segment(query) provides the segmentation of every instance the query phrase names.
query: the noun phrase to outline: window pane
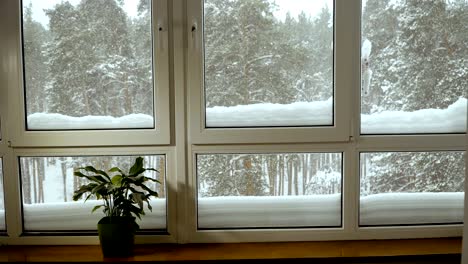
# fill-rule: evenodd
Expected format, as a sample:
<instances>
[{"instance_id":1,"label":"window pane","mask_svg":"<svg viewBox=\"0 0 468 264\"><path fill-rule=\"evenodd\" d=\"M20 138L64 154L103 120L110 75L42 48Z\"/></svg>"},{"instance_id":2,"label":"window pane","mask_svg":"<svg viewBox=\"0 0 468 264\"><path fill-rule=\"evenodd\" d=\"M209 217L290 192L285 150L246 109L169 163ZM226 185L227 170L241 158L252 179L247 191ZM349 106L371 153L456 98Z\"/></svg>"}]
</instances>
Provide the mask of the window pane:
<instances>
[{"instance_id":1,"label":"window pane","mask_svg":"<svg viewBox=\"0 0 468 264\"><path fill-rule=\"evenodd\" d=\"M332 0L311 1L287 0L236 0L232 1L214 0L204 0L204 57L205 61L204 74L206 121L206 127L252 127L333 125L333 12L334 8Z\"/></svg>"},{"instance_id":2,"label":"window pane","mask_svg":"<svg viewBox=\"0 0 468 264\"><path fill-rule=\"evenodd\" d=\"M460 151L452 151L450 152L393 152L361 153L360 158L361 170L360 197L360 225L368 226L373 225L393 225L459 223L463 222L465 166L465 153Z\"/></svg>"},{"instance_id":3,"label":"window pane","mask_svg":"<svg viewBox=\"0 0 468 264\"><path fill-rule=\"evenodd\" d=\"M0 230L6 230L5 217L5 212L4 197L3 178L3 160L4 159L0 158Z\"/></svg>"},{"instance_id":4,"label":"window pane","mask_svg":"<svg viewBox=\"0 0 468 264\"><path fill-rule=\"evenodd\" d=\"M468 78L466 48L467 39L466 16L468 9L468 1L446 1L438 0L416 1L391 1L370 0L363 1L362 18L362 43L361 72L362 80L361 103L361 133L366 134L442 133L462 133L466 131L468 87Z\"/></svg>"},{"instance_id":5,"label":"window pane","mask_svg":"<svg viewBox=\"0 0 468 264\"><path fill-rule=\"evenodd\" d=\"M89 200L84 203L84 199L76 202L72 200L73 192L88 181L72 175L77 168L90 165L106 171L111 168L116 166L127 172L138 156L88 156L86 157L20 157L24 226L26 231L53 231L76 230L96 230L98 220L104 216L101 209L91 213L94 206L103 204L103 200ZM151 172L145 172L145 176L151 177L159 180L163 184L148 183L148 187L158 192L160 198L153 198L150 202L153 208L151 213L145 205L145 213L140 224L140 229L166 229L165 170L165 158L162 154L152 156L144 156L144 168L156 168L161 173Z\"/></svg>"},{"instance_id":6,"label":"window pane","mask_svg":"<svg viewBox=\"0 0 468 264\"><path fill-rule=\"evenodd\" d=\"M150 1L110 0L95 1L79 0L69 1L23 0L23 36L24 74L27 122L28 130L110 129L121 128L153 128L153 79L152 56L151 17Z\"/></svg>"},{"instance_id":7,"label":"window pane","mask_svg":"<svg viewBox=\"0 0 468 264\"><path fill-rule=\"evenodd\" d=\"M278 153L276 154L197 154L198 210L198 225L199 229L240 228L285 227L310 227L341 226L342 153Z\"/></svg>"}]
</instances>

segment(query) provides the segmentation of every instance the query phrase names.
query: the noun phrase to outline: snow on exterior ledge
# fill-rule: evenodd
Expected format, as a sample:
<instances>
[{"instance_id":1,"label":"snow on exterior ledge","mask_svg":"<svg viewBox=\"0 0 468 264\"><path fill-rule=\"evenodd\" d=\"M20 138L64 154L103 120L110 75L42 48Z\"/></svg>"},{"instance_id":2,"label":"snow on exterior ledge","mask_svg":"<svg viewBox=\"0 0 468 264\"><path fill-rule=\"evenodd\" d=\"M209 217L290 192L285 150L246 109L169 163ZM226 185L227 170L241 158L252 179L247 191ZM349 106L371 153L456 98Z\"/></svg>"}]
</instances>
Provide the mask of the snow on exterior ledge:
<instances>
[{"instance_id":1,"label":"snow on exterior ledge","mask_svg":"<svg viewBox=\"0 0 468 264\"><path fill-rule=\"evenodd\" d=\"M109 129L132 128L153 128L154 126L153 117L145 114L132 114L120 117L104 116L94 116L74 117L53 113L35 113L28 116L27 120L28 124L28 129L33 130L76 129Z\"/></svg>"},{"instance_id":2,"label":"snow on exterior ledge","mask_svg":"<svg viewBox=\"0 0 468 264\"><path fill-rule=\"evenodd\" d=\"M360 225L383 225L406 224L454 223L459 223L463 222L464 214L464 192L454 192L452 193L388 193L372 195L361 197L360 216Z\"/></svg>"},{"instance_id":3,"label":"snow on exterior ledge","mask_svg":"<svg viewBox=\"0 0 468 264\"><path fill-rule=\"evenodd\" d=\"M289 104L280 104L266 103L246 105L241 105L229 107L217 106L206 109L206 127L244 127L267 126L292 126L333 125L333 101L332 98L325 101L307 102L297 102Z\"/></svg>"},{"instance_id":4,"label":"snow on exterior ledge","mask_svg":"<svg viewBox=\"0 0 468 264\"><path fill-rule=\"evenodd\" d=\"M98 221L104 216L100 208L95 213L90 213L94 206L102 204L102 201L88 200L85 204L81 201L75 202L49 203L41 204L23 204L24 216L24 229L30 231L51 231L74 230L96 230ZM140 228L145 229L166 229L166 199L154 199L149 202L153 207L152 212L145 210L146 215L142 217L143 221L139 222Z\"/></svg>"},{"instance_id":5,"label":"snow on exterior ledge","mask_svg":"<svg viewBox=\"0 0 468 264\"><path fill-rule=\"evenodd\" d=\"M199 228L283 227L306 226L314 227L327 226L340 226L341 212L341 194L332 195L287 196L273 197L223 197L199 198L198 219ZM360 225L421 224L442 223L454 223L463 222L463 213L464 193L395 193L371 195L361 198L361 207Z\"/></svg>"},{"instance_id":6,"label":"snow on exterior ledge","mask_svg":"<svg viewBox=\"0 0 468 264\"><path fill-rule=\"evenodd\" d=\"M361 132L364 134L383 134L414 133L461 133L466 132L467 126L467 98L460 98L446 109L424 109L411 112L397 111L384 111L367 115L365 114L361 115Z\"/></svg>"},{"instance_id":7,"label":"snow on exterior ledge","mask_svg":"<svg viewBox=\"0 0 468 264\"><path fill-rule=\"evenodd\" d=\"M270 126L300 126L329 125L333 123L332 115L333 103L331 98L326 101L308 102L300 102L289 104L264 104L242 105L230 107L220 107L218 106L206 109L206 125L209 127L247 127ZM446 109L424 109L410 112L400 111L384 111L377 113L361 115L362 129L362 134L423 133L461 133L466 131L467 102L467 98L460 98Z\"/></svg>"},{"instance_id":8,"label":"snow on exterior ledge","mask_svg":"<svg viewBox=\"0 0 468 264\"><path fill-rule=\"evenodd\" d=\"M331 98L325 101L307 102L298 102L290 104L273 104L267 103L263 104L241 105L230 107L223 107L217 106L206 109L206 127L248 127L271 126L305 126L328 125L333 124L333 100ZM366 134L385 134L434 133L462 133L466 131L467 103L467 98L460 98L446 109L424 109L411 112L399 111L384 111L377 113L361 115L361 133ZM153 128L153 117L143 114L133 114L121 117L97 116L73 117L59 114L47 113L35 113L28 116L28 128L33 130L83 129Z\"/></svg>"},{"instance_id":9,"label":"snow on exterior ledge","mask_svg":"<svg viewBox=\"0 0 468 264\"><path fill-rule=\"evenodd\" d=\"M199 228L220 228L265 227L301 227L340 226L341 213L341 194L327 195L293 196L267 197L220 197L198 198L198 218ZM463 223L464 192L455 192L453 193L389 193L372 195L361 197L360 210L360 225L430 224L435 223ZM101 201L87 201L86 203L76 202L23 205L25 230L37 231L76 230L96 230L96 224L103 215L98 211L91 215L91 209ZM144 221L140 223L141 228L148 229L162 229L166 227L166 199L156 199L151 201L153 212L149 212L143 217ZM4 215L0 210L0 230L5 229Z\"/></svg>"},{"instance_id":10,"label":"snow on exterior ledge","mask_svg":"<svg viewBox=\"0 0 468 264\"><path fill-rule=\"evenodd\" d=\"M198 228L205 228L268 227L297 227L341 226L341 194L333 194L331 195L289 196L271 196L257 197L253 196L233 197L220 197L198 198Z\"/></svg>"}]
</instances>

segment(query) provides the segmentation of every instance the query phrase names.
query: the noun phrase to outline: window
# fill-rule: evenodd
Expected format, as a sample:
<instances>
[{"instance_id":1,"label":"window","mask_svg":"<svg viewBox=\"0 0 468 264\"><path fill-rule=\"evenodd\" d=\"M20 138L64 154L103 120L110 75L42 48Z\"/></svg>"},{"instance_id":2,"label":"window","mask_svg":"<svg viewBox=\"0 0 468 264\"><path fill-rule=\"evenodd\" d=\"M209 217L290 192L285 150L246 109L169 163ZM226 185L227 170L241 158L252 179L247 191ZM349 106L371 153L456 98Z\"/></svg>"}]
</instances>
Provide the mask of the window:
<instances>
[{"instance_id":1,"label":"window","mask_svg":"<svg viewBox=\"0 0 468 264\"><path fill-rule=\"evenodd\" d=\"M227 228L295 227L320 227L341 226L342 158L339 153L277 153L273 154L197 154L198 210L198 228L202 229Z\"/></svg>"},{"instance_id":2,"label":"window","mask_svg":"<svg viewBox=\"0 0 468 264\"><path fill-rule=\"evenodd\" d=\"M361 153L360 158L361 169L360 192L360 224L365 226L376 225L396 225L458 223L463 222L463 214L465 171L465 152L375 152L373 153Z\"/></svg>"},{"instance_id":3,"label":"window","mask_svg":"<svg viewBox=\"0 0 468 264\"><path fill-rule=\"evenodd\" d=\"M18 103L10 106L18 118L13 122L15 129L12 145L19 146L69 146L71 140L77 145L114 145L113 140L124 140L131 145L154 144L168 144L169 140L168 68L167 31L167 3L163 1L121 1L107 0L102 2L84 1L34 1L24 0L21 6L20 32L14 32L11 36L21 40L22 53L17 60L24 70L17 81L23 89L11 89L11 99ZM112 139L101 135L112 135Z\"/></svg>"},{"instance_id":4,"label":"window","mask_svg":"<svg viewBox=\"0 0 468 264\"><path fill-rule=\"evenodd\" d=\"M362 7L362 37L361 70L362 87L361 96L361 133L366 134L405 134L438 133L466 133L467 107L467 74L464 67L466 50L462 36L465 31L465 19L462 14L466 11L466 3L454 1L411 1L389 4L384 1L368 1Z\"/></svg>"},{"instance_id":5,"label":"window","mask_svg":"<svg viewBox=\"0 0 468 264\"><path fill-rule=\"evenodd\" d=\"M84 204L84 198L79 201L72 201L73 194L81 185L86 184L86 180L73 176L73 172L78 168L90 165L99 168L109 169L117 166L127 172L137 156L96 156L66 157L19 157L22 184L23 214L23 224L25 232L68 231L96 231L96 222L105 215L99 210L92 214L90 213L94 206L102 204L101 200L89 200ZM156 169L161 173L149 172L144 175L159 180L162 184L150 183L146 185L160 194L158 198L150 201L154 211L148 211L143 221L139 224L141 229L153 229L166 230L166 202L165 195L166 191L165 182L165 159L164 155L150 156L144 155L144 161L145 167L151 167Z\"/></svg>"},{"instance_id":6,"label":"window","mask_svg":"<svg viewBox=\"0 0 468 264\"><path fill-rule=\"evenodd\" d=\"M334 34L342 24L350 23L350 17L335 16L335 8L345 11L345 7L335 7L334 1L318 1L312 4L305 1L217 1L187 1L191 27L189 43L188 70L189 85L188 93L190 112L190 132L193 142L198 144L225 143L261 143L327 141L347 141L350 127L346 102L349 90L346 83L336 80L347 75L347 68L352 62L352 57L333 55L344 52L347 46L340 44L342 35Z\"/></svg>"},{"instance_id":7,"label":"window","mask_svg":"<svg viewBox=\"0 0 468 264\"><path fill-rule=\"evenodd\" d=\"M115 1L84 1L73 4L69 2L37 1L23 1L22 19L25 101L27 118L26 130L106 129L117 128L154 128L154 99L152 57L152 35L151 8L150 2L146 1L138 9L137 2L126 1L122 5Z\"/></svg>"},{"instance_id":8,"label":"window","mask_svg":"<svg viewBox=\"0 0 468 264\"><path fill-rule=\"evenodd\" d=\"M81 164L95 164L100 167L123 166L139 155L144 157L149 165L160 169L165 184L153 187L162 195L143 219L136 242L149 243L248 242L448 237L461 235L466 158L467 82L465 47L467 1L297 0L68 0L0 0L0 60L3 66L0 72L0 156L3 163L4 199L0 222L8 236L0 236L0 244L96 244L95 224L102 213L89 211L96 202L71 201L71 196L79 181L70 174Z\"/></svg>"},{"instance_id":9,"label":"window","mask_svg":"<svg viewBox=\"0 0 468 264\"><path fill-rule=\"evenodd\" d=\"M304 2L276 1L277 8L272 8L273 3L258 1L222 1L204 0L204 78L206 117L206 127L257 127L333 125L333 1L322 1L316 5Z\"/></svg>"}]
</instances>

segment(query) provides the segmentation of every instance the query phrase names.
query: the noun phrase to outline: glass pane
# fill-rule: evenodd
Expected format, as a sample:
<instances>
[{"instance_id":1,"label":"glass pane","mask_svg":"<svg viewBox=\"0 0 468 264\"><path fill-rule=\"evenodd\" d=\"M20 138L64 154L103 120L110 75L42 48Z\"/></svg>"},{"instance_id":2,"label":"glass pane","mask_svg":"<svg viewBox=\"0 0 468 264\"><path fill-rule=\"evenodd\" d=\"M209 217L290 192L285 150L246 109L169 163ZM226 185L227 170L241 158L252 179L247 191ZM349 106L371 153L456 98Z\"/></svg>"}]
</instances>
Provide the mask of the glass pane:
<instances>
[{"instance_id":1,"label":"glass pane","mask_svg":"<svg viewBox=\"0 0 468 264\"><path fill-rule=\"evenodd\" d=\"M197 154L198 210L198 228L203 229L237 228L296 227L322 227L341 226L342 157L341 153L279 153L275 154Z\"/></svg>"},{"instance_id":2,"label":"glass pane","mask_svg":"<svg viewBox=\"0 0 468 264\"><path fill-rule=\"evenodd\" d=\"M149 0L136 1L126 0L119 1L111 0L94 1L82 0L63 1L57 0L23 0L23 36L24 74L27 122L27 130L115 129L120 128L154 128L153 107L153 87L151 9Z\"/></svg>"},{"instance_id":3,"label":"glass pane","mask_svg":"<svg viewBox=\"0 0 468 264\"><path fill-rule=\"evenodd\" d=\"M0 158L0 230L6 230L5 211L4 197L3 178L3 160L4 159Z\"/></svg>"},{"instance_id":4,"label":"glass pane","mask_svg":"<svg viewBox=\"0 0 468 264\"><path fill-rule=\"evenodd\" d=\"M467 55L466 51L467 35L466 25L468 9L468 1L418 0L404 1L363 0L362 19L362 43L361 72L362 80L361 103L361 133L366 134L445 133L466 133L468 86Z\"/></svg>"},{"instance_id":5,"label":"glass pane","mask_svg":"<svg viewBox=\"0 0 468 264\"><path fill-rule=\"evenodd\" d=\"M463 223L464 207L465 154L461 151L452 151L450 152L391 152L361 153L360 158L361 174L360 193L360 225L368 226L383 225L437 224L448 223Z\"/></svg>"},{"instance_id":6,"label":"glass pane","mask_svg":"<svg viewBox=\"0 0 468 264\"><path fill-rule=\"evenodd\" d=\"M20 157L24 222L25 231L53 231L76 230L96 230L98 220L104 216L103 212L99 209L92 214L91 211L95 205L103 204L103 200L89 200L84 203L84 198L80 201L72 201L74 190L89 182L72 174L77 168L89 165L106 171L116 166L127 172L135 161L136 156L84 156L82 157ZM148 187L158 192L160 198L152 198L150 202L153 208L150 212L145 205L145 214L139 224L141 229L166 229L166 221L165 158L162 154L161 155L144 156L144 168L156 168L161 173L151 172L145 172L145 176L151 177L159 180L163 184L148 183Z\"/></svg>"},{"instance_id":7,"label":"glass pane","mask_svg":"<svg viewBox=\"0 0 468 264\"><path fill-rule=\"evenodd\" d=\"M249 127L333 125L333 0L306 1L302 0L235 0L231 1L217 0L204 0L204 76L206 119L206 127Z\"/></svg>"}]
</instances>

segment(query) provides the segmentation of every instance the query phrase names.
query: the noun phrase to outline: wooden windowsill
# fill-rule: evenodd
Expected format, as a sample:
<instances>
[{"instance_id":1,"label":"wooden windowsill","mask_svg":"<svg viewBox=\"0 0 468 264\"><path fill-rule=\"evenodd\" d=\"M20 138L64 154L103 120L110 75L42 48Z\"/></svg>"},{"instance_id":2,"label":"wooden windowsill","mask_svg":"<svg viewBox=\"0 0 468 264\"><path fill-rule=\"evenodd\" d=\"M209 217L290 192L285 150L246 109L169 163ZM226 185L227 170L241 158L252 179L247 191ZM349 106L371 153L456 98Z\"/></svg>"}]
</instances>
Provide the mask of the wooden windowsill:
<instances>
[{"instance_id":1,"label":"wooden windowsill","mask_svg":"<svg viewBox=\"0 0 468 264\"><path fill-rule=\"evenodd\" d=\"M113 259L103 258L99 246L0 246L0 262L103 262L114 261L147 262L219 260L255 260L294 259L298 260L311 259L354 259L411 256L425 256L432 257L438 255L451 255L456 257L461 254L462 238L441 238L437 239L423 239L356 241L297 242L265 243L200 244L168 244L136 245L134 257Z\"/></svg>"}]
</instances>

